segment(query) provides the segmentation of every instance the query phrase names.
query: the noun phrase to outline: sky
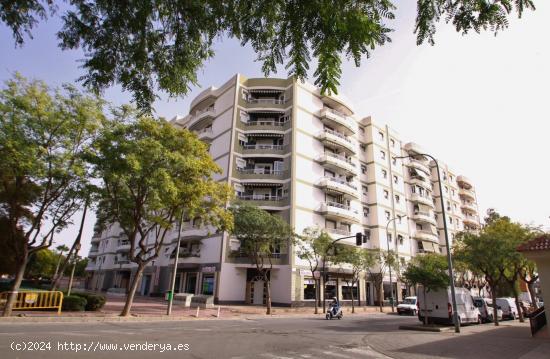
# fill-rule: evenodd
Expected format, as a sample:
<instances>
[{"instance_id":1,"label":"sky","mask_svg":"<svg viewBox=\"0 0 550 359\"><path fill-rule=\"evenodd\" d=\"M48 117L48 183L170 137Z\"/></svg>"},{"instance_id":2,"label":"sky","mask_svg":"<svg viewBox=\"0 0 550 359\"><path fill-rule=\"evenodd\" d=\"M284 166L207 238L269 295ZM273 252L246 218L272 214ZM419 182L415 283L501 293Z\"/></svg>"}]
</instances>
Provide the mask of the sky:
<instances>
[{"instance_id":1,"label":"sky","mask_svg":"<svg viewBox=\"0 0 550 359\"><path fill-rule=\"evenodd\" d=\"M526 224L540 225L550 231L550 160L550 117L549 113L550 75L550 41L546 38L550 31L550 1L536 1L537 11L524 13L523 19L511 18L510 27L495 36L491 33L460 35L449 25L439 23L434 46L426 44L417 47L413 32L416 7L414 1L397 1L396 19L390 25L396 30L391 34L392 42L374 51L369 59L364 58L359 69L351 62L344 60L340 91L350 100L359 118L371 115L378 124L387 124L399 133L402 140L416 142L455 171L470 178L475 185L481 214L492 207L516 221ZM23 47L15 47L9 30L0 23L0 81L6 81L16 70L28 77L41 79L53 86L75 82L83 73L78 60L84 56L81 51L60 51L55 35L60 26L60 20L53 18L33 29L33 40L27 39ZM199 83L186 98L170 99L163 95L155 104L156 114L169 119L178 114L187 114L192 99L206 87L221 85L238 71L247 77L263 77L260 63L254 61L256 56L250 47L242 47L236 40L224 39L215 44L216 56L204 64L198 75ZM116 85L105 92L104 97L115 104L128 103L132 97ZM71 244L76 234L79 218L74 218L76 225L61 233L55 243ZM86 223L81 254L87 255L94 219L92 214ZM286 77L285 68L281 67L274 77ZM315 67L312 62L309 82Z\"/></svg>"}]
</instances>

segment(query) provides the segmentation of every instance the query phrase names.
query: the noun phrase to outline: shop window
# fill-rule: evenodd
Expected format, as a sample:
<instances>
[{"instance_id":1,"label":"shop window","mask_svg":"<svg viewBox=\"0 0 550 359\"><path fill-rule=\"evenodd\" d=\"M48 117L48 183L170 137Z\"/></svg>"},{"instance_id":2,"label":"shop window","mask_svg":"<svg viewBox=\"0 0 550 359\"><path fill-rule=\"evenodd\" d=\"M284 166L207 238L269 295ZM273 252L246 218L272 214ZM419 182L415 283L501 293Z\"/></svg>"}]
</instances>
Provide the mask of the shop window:
<instances>
[{"instance_id":1,"label":"shop window","mask_svg":"<svg viewBox=\"0 0 550 359\"><path fill-rule=\"evenodd\" d=\"M213 295L214 291L214 275L212 274L204 274L202 280L202 294L207 295Z\"/></svg>"},{"instance_id":2,"label":"shop window","mask_svg":"<svg viewBox=\"0 0 550 359\"><path fill-rule=\"evenodd\" d=\"M352 298L352 292L353 294L353 299L356 300L358 299L358 290L357 286L349 286L345 285L341 287L342 291L342 299L345 300L351 300Z\"/></svg>"},{"instance_id":3,"label":"shop window","mask_svg":"<svg viewBox=\"0 0 550 359\"><path fill-rule=\"evenodd\" d=\"M314 300L315 298L315 288L314 279L310 278L306 278L308 279L304 279L304 300Z\"/></svg>"}]
</instances>

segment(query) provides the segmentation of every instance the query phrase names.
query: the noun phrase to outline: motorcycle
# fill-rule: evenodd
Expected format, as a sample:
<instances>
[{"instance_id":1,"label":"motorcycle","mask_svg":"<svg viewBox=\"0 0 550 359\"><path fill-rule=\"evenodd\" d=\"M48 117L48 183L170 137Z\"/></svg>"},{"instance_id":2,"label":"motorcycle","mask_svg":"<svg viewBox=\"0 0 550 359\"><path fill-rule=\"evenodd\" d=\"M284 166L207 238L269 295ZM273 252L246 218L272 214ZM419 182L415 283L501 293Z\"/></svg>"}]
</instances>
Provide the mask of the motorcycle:
<instances>
[{"instance_id":1,"label":"motorcycle","mask_svg":"<svg viewBox=\"0 0 550 359\"><path fill-rule=\"evenodd\" d=\"M336 313L334 313L333 308L333 306L329 307L326 314L326 319L328 320L332 320L333 318L342 319L343 315L342 307L341 306L337 309Z\"/></svg>"}]
</instances>

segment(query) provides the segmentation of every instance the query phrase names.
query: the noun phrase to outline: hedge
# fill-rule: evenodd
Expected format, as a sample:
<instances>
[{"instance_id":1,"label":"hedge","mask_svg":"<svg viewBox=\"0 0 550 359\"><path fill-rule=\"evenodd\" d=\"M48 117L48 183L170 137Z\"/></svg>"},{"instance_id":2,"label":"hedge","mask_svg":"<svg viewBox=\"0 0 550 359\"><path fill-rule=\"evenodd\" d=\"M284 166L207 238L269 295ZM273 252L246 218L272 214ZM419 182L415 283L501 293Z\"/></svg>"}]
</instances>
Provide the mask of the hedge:
<instances>
[{"instance_id":1,"label":"hedge","mask_svg":"<svg viewBox=\"0 0 550 359\"><path fill-rule=\"evenodd\" d=\"M66 296L63 298L62 309L64 311L84 311L87 304L87 302L86 298L80 296L74 295L69 295L71 296Z\"/></svg>"},{"instance_id":2,"label":"hedge","mask_svg":"<svg viewBox=\"0 0 550 359\"><path fill-rule=\"evenodd\" d=\"M106 300L105 296L97 294L86 293L80 292L74 292L70 295L73 296L77 296L86 299L87 303L85 307L86 312L87 311L96 311L100 309L105 305L106 301Z\"/></svg>"}]
</instances>

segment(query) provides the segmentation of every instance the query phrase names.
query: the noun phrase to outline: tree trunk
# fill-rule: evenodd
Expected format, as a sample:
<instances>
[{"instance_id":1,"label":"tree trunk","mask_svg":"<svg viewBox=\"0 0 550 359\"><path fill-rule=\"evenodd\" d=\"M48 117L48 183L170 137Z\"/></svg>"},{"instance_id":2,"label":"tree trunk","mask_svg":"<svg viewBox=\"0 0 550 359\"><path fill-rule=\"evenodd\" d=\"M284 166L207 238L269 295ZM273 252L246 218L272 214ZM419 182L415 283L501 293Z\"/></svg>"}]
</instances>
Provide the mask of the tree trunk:
<instances>
[{"instance_id":1,"label":"tree trunk","mask_svg":"<svg viewBox=\"0 0 550 359\"><path fill-rule=\"evenodd\" d=\"M531 303L533 307L535 310L538 309L538 306L535 293L533 283L534 285L534 281L528 281L530 282L526 282L531 299Z\"/></svg>"},{"instance_id":2,"label":"tree trunk","mask_svg":"<svg viewBox=\"0 0 550 359\"><path fill-rule=\"evenodd\" d=\"M378 296L379 306L380 312L383 312L383 281L380 281L379 285L378 286Z\"/></svg>"},{"instance_id":3,"label":"tree trunk","mask_svg":"<svg viewBox=\"0 0 550 359\"><path fill-rule=\"evenodd\" d=\"M137 287L142 277L145 266L141 264L139 264L135 275L128 292L126 300L125 305L120 315L121 316L129 316L130 314L131 307L133 303L134 298Z\"/></svg>"},{"instance_id":4,"label":"tree trunk","mask_svg":"<svg viewBox=\"0 0 550 359\"><path fill-rule=\"evenodd\" d=\"M423 286L423 290L424 306L424 325L428 325L428 316L427 303L426 290L425 286Z\"/></svg>"},{"instance_id":5,"label":"tree trunk","mask_svg":"<svg viewBox=\"0 0 550 359\"><path fill-rule=\"evenodd\" d=\"M266 313L267 315L271 315L271 292L270 281L269 278L266 282L266 291L267 289L266 302L267 308Z\"/></svg>"},{"instance_id":6,"label":"tree trunk","mask_svg":"<svg viewBox=\"0 0 550 359\"><path fill-rule=\"evenodd\" d=\"M315 307L314 314L318 314L318 308L319 290L319 283L320 281L314 278L315 288L315 297L314 299L315 303Z\"/></svg>"},{"instance_id":7,"label":"tree trunk","mask_svg":"<svg viewBox=\"0 0 550 359\"><path fill-rule=\"evenodd\" d=\"M493 306L493 316L494 324L495 326L499 326L498 317L498 306L496 302L496 286L491 284L490 285L491 291L491 295Z\"/></svg>"},{"instance_id":8,"label":"tree trunk","mask_svg":"<svg viewBox=\"0 0 550 359\"><path fill-rule=\"evenodd\" d=\"M519 301L519 296L516 289L515 290L515 286L512 288L514 288L513 293L514 291L514 297L516 305L516 307L518 311L519 320L521 323L525 322L523 314L522 306L521 308Z\"/></svg>"},{"instance_id":9,"label":"tree trunk","mask_svg":"<svg viewBox=\"0 0 550 359\"><path fill-rule=\"evenodd\" d=\"M88 207L88 201L86 201L83 211L80 224L79 231L76 238L71 247L58 275L54 276L54 280L51 289L52 291L56 290L60 280L63 276L63 274L67 267L70 259L77 247L81 242L82 235ZM77 253L75 253L74 255L75 257ZM59 268L59 261L58 266ZM56 271L57 274L57 268Z\"/></svg>"},{"instance_id":10,"label":"tree trunk","mask_svg":"<svg viewBox=\"0 0 550 359\"><path fill-rule=\"evenodd\" d=\"M352 281L351 294L351 301L352 309L352 313L355 313L354 299L353 290L353 283Z\"/></svg>"},{"instance_id":11,"label":"tree trunk","mask_svg":"<svg viewBox=\"0 0 550 359\"><path fill-rule=\"evenodd\" d=\"M3 316L7 317L11 316L14 304L17 298L18 292L22 282L27 263L28 257L28 251L25 247L23 255L23 258L19 261L15 276L14 281L10 289L5 307L4 306Z\"/></svg>"}]
</instances>

